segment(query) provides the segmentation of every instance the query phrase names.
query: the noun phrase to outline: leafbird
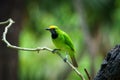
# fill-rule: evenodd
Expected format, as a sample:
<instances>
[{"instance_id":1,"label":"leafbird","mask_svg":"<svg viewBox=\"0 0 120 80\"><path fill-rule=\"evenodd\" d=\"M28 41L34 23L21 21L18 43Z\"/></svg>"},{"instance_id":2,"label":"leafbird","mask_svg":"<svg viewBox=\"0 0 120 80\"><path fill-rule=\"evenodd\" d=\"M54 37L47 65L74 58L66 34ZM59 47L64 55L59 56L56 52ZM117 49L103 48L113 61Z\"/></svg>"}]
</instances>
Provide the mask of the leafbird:
<instances>
[{"instance_id":1,"label":"leafbird","mask_svg":"<svg viewBox=\"0 0 120 80\"><path fill-rule=\"evenodd\" d=\"M63 51L69 55L72 61L72 63L74 67L78 67L78 65L76 61L74 53L75 53L75 49L73 45L73 43L71 39L68 34L63 31L57 26L51 25L52 26L48 26L50 27L46 29L46 30L50 31L52 40L55 46L59 49Z\"/></svg>"}]
</instances>

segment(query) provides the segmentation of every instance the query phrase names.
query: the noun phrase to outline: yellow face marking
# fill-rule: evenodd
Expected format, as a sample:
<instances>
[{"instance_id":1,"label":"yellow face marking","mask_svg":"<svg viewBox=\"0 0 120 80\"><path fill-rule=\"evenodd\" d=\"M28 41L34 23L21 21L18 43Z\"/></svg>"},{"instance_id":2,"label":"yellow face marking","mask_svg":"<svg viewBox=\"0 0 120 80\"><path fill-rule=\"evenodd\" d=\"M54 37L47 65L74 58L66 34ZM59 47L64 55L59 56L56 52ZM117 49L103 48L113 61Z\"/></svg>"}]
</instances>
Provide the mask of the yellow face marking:
<instances>
[{"instance_id":1,"label":"yellow face marking","mask_svg":"<svg viewBox=\"0 0 120 80\"><path fill-rule=\"evenodd\" d=\"M57 27L53 25L48 27L51 29L53 29Z\"/></svg>"}]
</instances>

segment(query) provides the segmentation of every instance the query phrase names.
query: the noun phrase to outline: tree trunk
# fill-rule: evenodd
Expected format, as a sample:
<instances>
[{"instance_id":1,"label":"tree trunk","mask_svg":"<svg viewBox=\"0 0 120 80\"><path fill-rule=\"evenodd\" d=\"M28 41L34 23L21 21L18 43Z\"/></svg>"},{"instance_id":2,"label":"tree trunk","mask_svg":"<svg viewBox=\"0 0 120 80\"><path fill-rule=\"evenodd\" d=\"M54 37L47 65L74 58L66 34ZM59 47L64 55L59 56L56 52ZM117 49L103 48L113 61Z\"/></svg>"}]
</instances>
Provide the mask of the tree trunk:
<instances>
[{"instance_id":1,"label":"tree trunk","mask_svg":"<svg viewBox=\"0 0 120 80\"><path fill-rule=\"evenodd\" d=\"M107 55L105 59L101 65L101 67L99 71L94 79L95 80L120 80L120 45L118 45L110 51Z\"/></svg>"},{"instance_id":2,"label":"tree trunk","mask_svg":"<svg viewBox=\"0 0 120 80\"><path fill-rule=\"evenodd\" d=\"M19 35L21 24L22 15L21 13L22 7L19 6L23 6L20 1L23 1L21 0L1 0L0 3L0 22L8 20L10 18L12 18L16 23L13 25L12 26L9 31L7 35L7 40L11 43L15 45L18 45L18 41ZM18 78L17 73L18 75L17 69L18 71L18 51L13 49L8 48L4 42L2 42L2 36L4 29L6 25L0 25L0 80L17 80Z\"/></svg>"}]
</instances>

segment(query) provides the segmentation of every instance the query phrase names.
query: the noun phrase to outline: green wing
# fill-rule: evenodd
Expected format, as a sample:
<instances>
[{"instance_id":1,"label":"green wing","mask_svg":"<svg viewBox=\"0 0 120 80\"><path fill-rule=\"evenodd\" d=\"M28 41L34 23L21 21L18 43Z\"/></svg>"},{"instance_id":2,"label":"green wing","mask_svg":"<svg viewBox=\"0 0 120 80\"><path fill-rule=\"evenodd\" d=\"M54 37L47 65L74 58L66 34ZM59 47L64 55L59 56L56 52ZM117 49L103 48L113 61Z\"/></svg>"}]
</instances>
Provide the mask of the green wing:
<instances>
[{"instance_id":1,"label":"green wing","mask_svg":"<svg viewBox=\"0 0 120 80\"><path fill-rule=\"evenodd\" d=\"M72 51L75 51L74 48L72 41L68 35L64 32L63 31L64 36L63 34L64 38L65 44L69 46Z\"/></svg>"}]
</instances>

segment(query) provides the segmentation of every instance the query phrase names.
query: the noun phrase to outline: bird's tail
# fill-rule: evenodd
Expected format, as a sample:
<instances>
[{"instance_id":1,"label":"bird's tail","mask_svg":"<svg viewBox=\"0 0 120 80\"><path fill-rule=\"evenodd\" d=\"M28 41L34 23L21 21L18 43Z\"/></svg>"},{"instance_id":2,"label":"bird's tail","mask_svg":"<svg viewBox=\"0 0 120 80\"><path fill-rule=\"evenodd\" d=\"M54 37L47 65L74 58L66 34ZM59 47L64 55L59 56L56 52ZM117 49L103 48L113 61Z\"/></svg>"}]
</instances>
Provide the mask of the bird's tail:
<instances>
[{"instance_id":1,"label":"bird's tail","mask_svg":"<svg viewBox=\"0 0 120 80\"><path fill-rule=\"evenodd\" d=\"M74 67L78 67L77 60L76 62L75 56L72 52L72 55L70 52L70 57L72 61L72 63Z\"/></svg>"}]
</instances>

